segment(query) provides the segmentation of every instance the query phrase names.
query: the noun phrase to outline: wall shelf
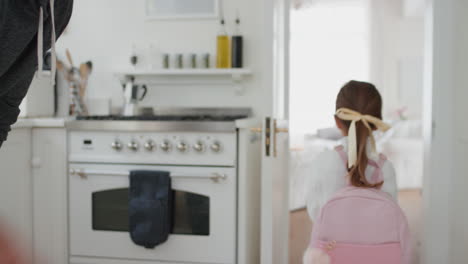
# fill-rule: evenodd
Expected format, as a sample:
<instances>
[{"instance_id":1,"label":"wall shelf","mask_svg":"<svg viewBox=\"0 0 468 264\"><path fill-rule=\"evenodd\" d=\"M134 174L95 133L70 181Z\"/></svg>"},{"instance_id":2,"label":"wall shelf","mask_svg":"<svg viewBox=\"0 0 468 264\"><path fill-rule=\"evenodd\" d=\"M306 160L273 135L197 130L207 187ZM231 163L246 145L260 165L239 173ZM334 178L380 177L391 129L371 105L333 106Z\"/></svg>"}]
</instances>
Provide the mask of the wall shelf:
<instances>
[{"instance_id":1,"label":"wall shelf","mask_svg":"<svg viewBox=\"0 0 468 264\"><path fill-rule=\"evenodd\" d=\"M244 68L240 68L236 69L231 68L229 69L169 69L147 70L136 70L118 71L115 73L119 76L130 77L130 76L139 77L150 77L154 78L158 77L166 77L170 76L179 77L196 77L194 76L203 77L230 77L233 79L243 78L245 76L252 75L252 70Z\"/></svg>"},{"instance_id":2,"label":"wall shelf","mask_svg":"<svg viewBox=\"0 0 468 264\"><path fill-rule=\"evenodd\" d=\"M239 68L221 69L211 68L209 69L167 69L145 70L132 69L115 71L115 75L124 83L131 77L135 78L135 82L138 83L160 86L205 86L209 85L224 86L230 86L235 88L237 94L241 94L245 91L242 82L248 77L252 75L252 71L247 68Z\"/></svg>"}]
</instances>

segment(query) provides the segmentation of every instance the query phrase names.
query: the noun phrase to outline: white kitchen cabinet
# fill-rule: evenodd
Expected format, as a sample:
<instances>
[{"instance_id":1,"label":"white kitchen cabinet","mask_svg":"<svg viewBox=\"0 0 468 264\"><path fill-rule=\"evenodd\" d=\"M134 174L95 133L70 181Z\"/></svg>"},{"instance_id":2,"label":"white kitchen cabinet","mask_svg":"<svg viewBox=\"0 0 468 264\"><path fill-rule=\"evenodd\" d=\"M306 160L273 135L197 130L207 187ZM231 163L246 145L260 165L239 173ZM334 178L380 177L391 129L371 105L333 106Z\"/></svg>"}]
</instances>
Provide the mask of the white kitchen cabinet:
<instances>
[{"instance_id":1,"label":"white kitchen cabinet","mask_svg":"<svg viewBox=\"0 0 468 264\"><path fill-rule=\"evenodd\" d=\"M15 128L9 134L7 140L0 149L0 167L1 171L0 176L1 181L0 186L0 228L4 228L8 230L8 235L12 236L27 252L24 253L31 253L33 242L33 233L32 186L31 169L30 165L32 148L31 143L31 128Z\"/></svg>"},{"instance_id":2,"label":"white kitchen cabinet","mask_svg":"<svg viewBox=\"0 0 468 264\"><path fill-rule=\"evenodd\" d=\"M66 133L64 127L47 128L33 128L34 126L24 122L23 126L14 128L10 133L7 140L0 149L0 166L1 170L0 197L0 228L7 228L8 232L28 255L34 256L35 263L60 264L68 263L67 258L68 241L67 234L67 223L66 144Z\"/></svg>"},{"instance_id":3,"label":"white kitchen cabinet","mask_svg":"<svg viewBox=\"0 0 468 264\"><path fill-rule=\"evenodd\" d=\"M67 167L66 156L66 130L63 128L33 128L32 133L33 142L32 151L32 175L33 197L33 212L34 256L37 263L60 264L68 263L67 212L67 175L66 171Z\"/></svg>"}]
</instances>

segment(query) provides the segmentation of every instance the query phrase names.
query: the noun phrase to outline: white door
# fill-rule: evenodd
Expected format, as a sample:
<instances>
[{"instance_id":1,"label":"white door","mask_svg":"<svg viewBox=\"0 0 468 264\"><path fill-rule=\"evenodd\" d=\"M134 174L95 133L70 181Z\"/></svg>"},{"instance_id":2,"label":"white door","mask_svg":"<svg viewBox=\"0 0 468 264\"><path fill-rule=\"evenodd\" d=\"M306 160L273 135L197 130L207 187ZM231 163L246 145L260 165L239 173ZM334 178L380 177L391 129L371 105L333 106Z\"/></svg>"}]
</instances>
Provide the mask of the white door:
<instances>
[{"instance_id":1,"label":"white door","mask_svg":"<svg viewBox=\"0 0 468 264\"><path fill-rule=\"evenodd\" d=\"M264 82L267 90L271 90L271 105L268 116L263 118L262 129L256 131L262 133L261 188L261 264L288 263L289 219L289 186L288 163L289 156L288 118L289 49L289 22L290 0L275 0L273 1L265 1L266 16L265 31L265 39L272 43L265 50L264 60L266 72Z\"/></svg>"},{"instance_id":2,"label":"white door","mask_svg":"<svg viewBox=\"0 0 468 264\"><path fill-rule=\"evenodd\" d=\"M288 130L286 121L280 121L268 117L264 119L262 131L261 188L261 263L287 263L288 259L289 223L289 197L288 193L289 187L288 162L289 153L288 150Z\"/></svg>"}]
</instances>

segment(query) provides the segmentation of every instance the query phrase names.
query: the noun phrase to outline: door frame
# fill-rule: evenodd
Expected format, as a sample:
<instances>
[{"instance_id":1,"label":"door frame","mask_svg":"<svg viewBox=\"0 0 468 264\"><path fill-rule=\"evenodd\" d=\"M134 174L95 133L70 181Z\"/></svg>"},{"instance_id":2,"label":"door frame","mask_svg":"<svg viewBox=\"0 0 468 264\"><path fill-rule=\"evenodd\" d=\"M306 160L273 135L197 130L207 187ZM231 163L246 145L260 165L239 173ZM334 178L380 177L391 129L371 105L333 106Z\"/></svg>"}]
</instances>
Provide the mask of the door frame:
<instances>
[{"instance_id":1,"label":"door frame","mask_svg":"<svg viewBox=\"0 0 468 264\"><path fill-rule=\"evenodd\" d=\"M444 47L442 42L434 37L434 34L439 36L444 35L451 36L452 32L444 32L449 23L439 17L447 8L442 1L434 0L427 0L425 14L424 94L423 125L424 152L423 205L423 220L424 228L422 249L421 253L422 263L449 263L450 229L449 202L451 185L447 184L441 186L441 177L433 173L434 167L432 162L435 158L432 152L442 147L434 142L435 119L439 120L449 113L441 108L438 114L434 108L445 98L436 99L433 94L441 93L434 90L438 80L433 77L434 73L445 76L447 72L437 73L441 68L433 64L433 60L441 60L444 55L436 52ZM263 77L263 82L266 94L267 113L274 117L289 119L289 113L289 31L290 7L291 0L263 0L264 14L264 44L263 65L266 73ZM431 186L439 186L435 192ZM452 57L446 63L453 63ZM433 243L426 242L432 239Z\"/></svg>"},{"instance_id":2,"label":"door frame","mask_svg":"<svg viewBox=\"0 0 468 264\"><path fill-rule=\"evenodd\" d=\"M262 82L265 93L265 102L266 107L265 116L271 117L271 123L278 119L278 125L288 128L288 124L282 122L289 117L289 26L290 0L263 0L263 33L262 44L263 48L262 59ZM287 263L289 250L288 246L289 238L289 210L282 210L289 204L288 200L279 202L281 204L274 204L275 197L288 197L289 185L285 178L288 174L275 171L276 166L283 169L288 166L286 157L287 153L278 152L278 157L267 157L262 146L262 154L261 205L260 260L261 264ZM269 131L270 137L279 140L271 143L284 142L286 135L276 135L275 128ZM281 226L286 228L274 228ZM265 126L262 131L266 131ZM276 219L271 219L273 215Z\"/></svg>"},{"instance_id":3,"label":"door frame","mask_svg":"<svg viewBox=\"0 0 468 264\"><path fill-rule=\"evenodd\" d=\"M265 93L266 115L280 119L288 119L289 115L289 42L290 38L289 29L290 10L291 0L263 0L264 17L263 24L263 36L262 40L263 44L262 65L263 71L262 82Z\"/></svg>"},{"instance_id":4,"label":"door frame","mask_svg":"<svg viewBox=\"0 0 468 264\"><path fill-rule=\"evenodd\" d=\"M425 21L424 88L423 130L424 148L423 208L423 238L421 256L421 263L429 264L444 263L451 263L453 257L451 253L451 244L455 239L451 233L452 215L451 193L454 187L451 181L452 176L455 172L453 157L455 149L452 131L455 126L453 107L447 107L454 99L453 88L454 84L453 75L455 60L453 49L454 32L453 18L454 6L453 1L426 0Z\"/></svg>"}]
</instances>

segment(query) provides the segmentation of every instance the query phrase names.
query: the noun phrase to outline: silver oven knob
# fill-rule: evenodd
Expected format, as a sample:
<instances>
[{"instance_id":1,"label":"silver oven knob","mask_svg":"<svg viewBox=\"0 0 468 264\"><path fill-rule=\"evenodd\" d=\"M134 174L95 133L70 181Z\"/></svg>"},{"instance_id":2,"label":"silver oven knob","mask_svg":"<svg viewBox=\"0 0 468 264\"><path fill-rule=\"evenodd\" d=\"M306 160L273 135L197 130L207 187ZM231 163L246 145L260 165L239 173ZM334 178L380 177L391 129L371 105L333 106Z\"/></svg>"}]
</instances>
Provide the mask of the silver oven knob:
<instances>
[{"instance_id":1,"label":"silver oven knob","mask_svg":"<svg viewBox=\"0 0 468 264\"><path fill-rule=\"evenodd\" d=\"M135 151L137 151L139 147L138 143L134 141L132 141L128 143L127 146L130 150Z\"/></svg>"},{"instance_id":2,"label":"silver oven knob","mask_svg":"<svg viewBox=\"0 0 468 264\"><path fill-rule=\"evenodd\" d=\"M198 152L203 152L205 147L203 143L204 142L199 141L193 145L193 149Z\"/></svg>"},{"instance_id":3,"label":"silver oven knob","mask_svg":"<svg viewBox=\"0 0 468 264\"><path fill-rule=\"evenodd\" d=\"M122 143L118 140L115 140L113 143L112 141L111 148L117 151L120 151L123 147Z\"/></svg>"},{"instance_id":4,"label":"silver oven knob","mask_svg":"<svg viewBox=\"0 0 468 264\"><path fill-rule=\"evenodd\" d=\"M181 152L185 152L187 149L187 144L185 142L181 141L177 144L177 149Z\"/></svg>"},{"instance_id":5,"label":"silver oven knob","mask_svg":"<svg viewBox=\"0 0 468 264\"><path fill-rule=\"evenodd\" d=\"M219 142L215 141L210 147L213 152L220 152L221 148L221 144Z\"/></svg>"},{"instance_id":6,"label":"silver oven knob","mask_svg":"<svg viewBox=\"0 0 468 264\"><path fill-rule=\"evenodd\" d=\"M152 151L154 150L156 146L154 142L155 141L149 140L144 144L144 148L148 151Z\"/></svg>"},{"instance_id":7,"label":"silver oven knob","mask_svg":"<svg viewBox=\"0 0 468 264\"><path fill-rule=\"evenodd\" d=\"M163 151L168 152L171 150L171 144L170 142L166 140L167 141L162 142L160 145L160 147Z\"/></svg>"}]
</instances>

